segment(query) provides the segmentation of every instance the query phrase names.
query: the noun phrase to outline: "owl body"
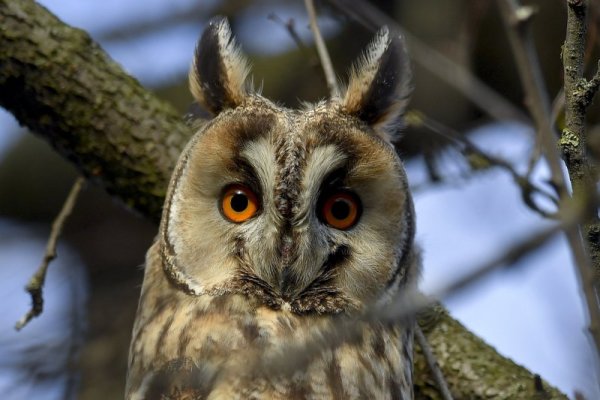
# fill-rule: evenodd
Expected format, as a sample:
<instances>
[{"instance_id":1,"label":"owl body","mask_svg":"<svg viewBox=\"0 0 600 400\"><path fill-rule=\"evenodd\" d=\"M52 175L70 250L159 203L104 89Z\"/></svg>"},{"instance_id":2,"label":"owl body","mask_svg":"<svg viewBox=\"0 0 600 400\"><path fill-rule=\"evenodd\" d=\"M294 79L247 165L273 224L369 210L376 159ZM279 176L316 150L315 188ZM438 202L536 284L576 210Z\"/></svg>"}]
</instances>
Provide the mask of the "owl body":
<instances>
[{"instance_id":1,"label":"owl body","mask_svg":"<svg viewBox=\"0 0 600 400\"><path fill-rule=\"evenodd\" d=\"M149 289L158 296L143 295L141 304L147 311L139 314L134 335L144 335L143 331L154 332L132 347L133 357L129 381L131 399L369 399L399 399L410 398L405 390L412 390L412 343L410 330L391 326L364 326L368 331L359 344L343 345L321 354L302 368L301 372L291 372L283 364L281 372L270 363L295 362L284 356L286 352L332 326L328 315L299 315L290 311L279 310L251 301L244 295L228 294L217 296L201 296L190 301L189 296L178 294L174 299L159 262L155 264L160 268L148 272ZM150 249L149 258L159 258L156 245Z\"/></svg>"},{"instance_id":2,"label":"owl body","mask_svg":"<svg viewBox=\"0 0 600 400\"><path fill-rule=\"evenodd\" d=\"M191 90L198 102L216 116L197 131L180 157L167 194L159 235L148 253L143 287L131 343L126 399L412 399L412 322L386 323L355 319L375 304L384 304L400 291L412 289L420 262L414 246L414 212L404 170L390 140L394 125L402 112L408 91L406 62L401 42L382 30L353 71L344 97L337 97L297 111L281 107L247 88L247 66L234 43L225 20L212 21L200 40L190 75ZM332 332L350 321L357 335L328 342Z\"/></svg>"}]
</instances>

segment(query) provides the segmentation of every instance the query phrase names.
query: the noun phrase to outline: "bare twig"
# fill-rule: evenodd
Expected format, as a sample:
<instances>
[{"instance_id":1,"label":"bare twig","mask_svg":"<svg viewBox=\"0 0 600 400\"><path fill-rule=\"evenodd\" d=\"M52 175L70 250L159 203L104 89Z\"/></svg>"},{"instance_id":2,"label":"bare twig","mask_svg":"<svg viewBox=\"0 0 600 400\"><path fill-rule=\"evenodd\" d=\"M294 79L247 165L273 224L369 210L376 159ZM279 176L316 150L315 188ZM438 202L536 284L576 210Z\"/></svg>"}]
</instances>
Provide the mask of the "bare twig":
<instances>
[{"instance_id":1,"label":"bare twig","mask_svg":"<svg viewBox=\"0 0 600 400\"><path fill-rule=\"evenodd\" d=\"M314 69L320 78L325 79L325 77L321 75L321 62L317 54L307 47L297 31L294 19L290 18L286 21L285 21L275 13L271 13L268 15L268 19L282 26L290 36L296 45L299 50L304 56L308 61L310 67Z\"/></svg>"},{"instance_id":2,"label":"bare twig","mask_svg":"<svg viewBox=\"0 0 600 400\"><path fill-rule=\"evenodd\" d=\"M442 399L447 400L452 400L453 398L443 374L428 342L419 325L417 323L415 329L415 335L417 342L418 342L426 361L431 371L433 377L438 387Z\"/></svg>"},{"instance_id":3,"label":"bare twig","mask_svg":"<svg viewBox=\"0 0 600 400\"><path fill-rule=\"evenodd\" d=\"M530 23L535 11L531 6L518 6L515 0L498 0L507 29L508 36L516 59L516 63L526 95L526 104L539 131L538 136L548 160L552 175L553 184L560 192L561 197L566 194L566 183L560 165L560 156L556 150L555 137L551 116L550 105L534 45L530 32Z\"/></svg>"},{"instance_id":4,"label":"bare twig","mask_svg":"<svg viewBox=\"0 0 600 400\"><path fill-rule=\"evenodd\" d=\"M561 210L567 206L568 190L561 166L561 162L556 145L557 134L554 130L549 98L548 98L530 29L530 24L534 11L531 7L519 5L517 0L497 0L503 16L521 80L527 96L526 103L533 117L538 130L538 139L551 171L552 182L561 199ZM600 360L600 309L590 262L581 234L579 226L576 225L565 231L572 253L586 300L590 323L590 332L595 345L597 360ZM589 201L594 198L590 192L595 192L594 186L577 182L573 177L574 166L567 161L567 166L571 175L574 198L582 202L588 210L588 219L591 212L591 204L595 210L597 201ZM567 110L568 114L570 101L569 96L570 89L567 76L569 68L565 60L565 87ZM583 158L586 150L577 146L578 158ZM583 46L580 46L578 56L583 63ZM577 136L579 143L584 143L582 133ZM585 168L585 160L582 160L581 169ZM569 31L566 38L569 42Z\"/></svg>"},{"instance_id":5,"label":"bare twig","mask_svg":"<svg viewBox=\"0 0 600 400\"><path fill-rule=\"evenodd\" d=\"M486 167L496 166L504 170L509 173L521 191L521 195L524 202L530 209L544 217L553 219L557 218L557 213L545 210L538 205L534 199L534 195L539 195L558 206L558 200L555 195L544 190L530 180L530 176L521 174L507 161L499 157L490 154L481 149L464 135L443 124L419 111L412 110L407 117L407 121L412 125L420 125L428 129L432 132L450 141L453 145L458 147L460 152L472 163L482 164Z\"/></svg>"},{"instance_id":6,"label":"bare twig","mask_svg":"<svg viewBox=\"0 0 600 400\"><path fill-rule=\"evenodd\" d=\"M72 211L85 181L84 177L79 177L75 182L68 195L59 214L53 222L51 232L47 243L45 252L41 264L28 283L25 290L31 295L32 303L32 307L15 325L15 330L20 330L35 317L39 316L43 311L43 287L45 280L48 267L51 261L56 258L57 254L56 249L58 239L65 223Z\"/></svg>"},{"instance_id":7,"label":"bare twig","mask_svg":"<svg viewBox=\"0 0 600 400\"><path fill-rule=\"evenodd\" d=\"M565 102L565 98L564 87L562 87L556 95L551 105L551 110L550 119L552 123L553 127L555 127L562 112L564 112ZM536 164L543 155L543 150L538 135L536 139L535 147L532 152L526 176L530 177L532 173Z\"/></svg>"},{"instance_id":8,"label":"bare twig","mask_svg":"<svg viewBox=\"0 0 600 400\"><path fill-rule=\"evenodd\" d=\"M600 59L596 69L595 75L588 81L583 80L582 85L581 92L576 94L580 99L579 101L580 105L586 108L591 104L593 98L598 91L600 84Z\"/></svg>"},{"instance_id":9,"label":"bare twig","mask_svg":"<svg viewBox=\"0 0 600 400\"><path fill-rule=\"evenodd\" d=\"M311 29L315 40L315 44L320 58L329 91L332 97L336 97L339 96L339 89L330 57L329 55L318 26L316 12L314 6L313 0L305 0L305 6L309 16Z\"/></svg>"},{"instance_id":10,"label":"bare twig","mask_svg":"<svg viewBox=\"0 0 600 400\"><path fill-rule=\"evenodd\" d=\"M306 46L302 40L302 39L296 30L295 25L294 19L291 18L285 21L275 13L271 13L268 15L268 19L283 26L297 46L301 51L306 51Z\"/></svg>"},{"instance_id":11,"label":"bare twig","mask_svg":"<svg viewBox=\"0 0 600 400\"><path fill-rule=\"evenodd\" d=\"M394 20L365 0L326 0L342 13L371 31L375 31L386 24L390 29L401 33L408 43L412 59L451 86L456 88L477 107L495 119L500 120L512 119L526 123L531 123L530 118L498 93L466 69L430 47L409 32L405 30Z\"/></svg>"}]
</instances>

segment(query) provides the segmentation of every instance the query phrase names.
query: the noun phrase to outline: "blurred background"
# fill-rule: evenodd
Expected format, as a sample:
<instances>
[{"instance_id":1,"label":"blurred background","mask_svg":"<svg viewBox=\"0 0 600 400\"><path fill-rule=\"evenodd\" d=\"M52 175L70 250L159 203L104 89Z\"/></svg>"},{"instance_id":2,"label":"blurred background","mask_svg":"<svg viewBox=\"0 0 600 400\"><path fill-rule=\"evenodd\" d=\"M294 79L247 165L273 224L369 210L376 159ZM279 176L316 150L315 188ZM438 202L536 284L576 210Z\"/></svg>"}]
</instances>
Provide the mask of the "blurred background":
<instances>
[{"instance_id":1,"label":"blurred background","mask_svg":"<svg viewBox=\"0 0 600 400\"><path fill-rule=\"evenodd\" d=\"M51 265L45 289L46 310L18 334L12 326L28 309L30 301L23 287L40 262L51 225L77 175L74 167L54 153L48 144L19 127L11 115L0 109L0 389L4 399L49 399L78 398L90 400L122 397L130 334L141 283L144 255L158 227L129 211L96 187L86 187L60 241L58 259ZM302 0L268 0L92 0L84 1L42 0L42 4L68 24L86 30L122 67L180 112L182 117L193 109L186 76L196 41L210 17L227 15L237 39L253 64L254 80L266 96L290 107L327 97L327 90L313 45ZM373 0L369 2L406 29L414 70L415 90L410 109L470 139L485 151L508 160L521 174L527 169L535 138L523 104L523 93L495 0ZM572 397L577 390L590 399L600 398L591 348L585 332L586 318L570 255L562 237L558 237L508 271L501 271L445 301L454 316L502 353L536 373ZM536 231L551 224L525 206L518 189L506 171L473 165L448 139L410 120L398 148L406 162L416 201L419 242L424 249L424 268L421 286L430 293ZM350 2L320 1L319 21L340 79L345 80L347 69L373 34L357 16L340 11L339 4ZM565 31L566 9L564 0L524 1L539 8L534 20L536 44L550 98L554 100L562 86L560 53ZM490 107L464 95L472 83L458 90L441 56L453 62L472 77L476 77L496 95ZM593 2L590 19L589 60L599 59L598 29L600 25L598 4ZM599 132L600 100L589 111L590 130ZM536 163L532 177L540 184L549 176L544 163Z\"/></svg>"}]
</instances>

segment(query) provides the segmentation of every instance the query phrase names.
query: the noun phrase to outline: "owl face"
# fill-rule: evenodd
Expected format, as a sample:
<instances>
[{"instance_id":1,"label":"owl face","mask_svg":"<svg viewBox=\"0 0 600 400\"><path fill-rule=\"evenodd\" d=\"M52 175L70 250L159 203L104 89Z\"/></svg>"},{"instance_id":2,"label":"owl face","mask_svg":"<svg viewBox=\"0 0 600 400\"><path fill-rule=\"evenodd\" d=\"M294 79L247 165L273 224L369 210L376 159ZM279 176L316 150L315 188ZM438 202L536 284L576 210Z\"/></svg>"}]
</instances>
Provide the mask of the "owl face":
<instances>
[{"instance_id":1,"label":"owl face","mask_svg":"<svg viewBox=\"0 0 600 400\"><path fill-rule=\"evenodd\" d=\"M389 38L387 31L380 32L363 57L352 70L349 86L343 98L333 98L301 110L290 110L276 105L248 88L245 82L248 69L233 41L226 20L212 22L200 39L190 77L191 87L196 100L216 116L196 133L181 156L172 179L161 225L160 244L165 272L175 286L192 295L239 293L260 305L299 313L337 313L357 310L406 284L411 274L405 261L411 251L414 232L413 208L403 167L391 144L393 127L401 113L408 92L406 64L401 42Z\"/></svg>"}]
</instances>

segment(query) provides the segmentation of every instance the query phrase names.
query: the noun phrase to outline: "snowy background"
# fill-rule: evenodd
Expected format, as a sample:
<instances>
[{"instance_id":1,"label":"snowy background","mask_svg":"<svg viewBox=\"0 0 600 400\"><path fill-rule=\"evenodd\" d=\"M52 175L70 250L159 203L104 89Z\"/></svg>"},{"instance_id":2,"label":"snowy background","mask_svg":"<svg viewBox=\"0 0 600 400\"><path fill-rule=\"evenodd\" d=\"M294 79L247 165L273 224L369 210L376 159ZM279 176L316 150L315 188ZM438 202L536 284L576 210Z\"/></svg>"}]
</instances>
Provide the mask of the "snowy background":
<instances>
[{"instance_id":1,"label":"snowy background","mask_svg":"<svg viewBox=\"0 0 600 400\"><path fill-rule=\"evenodd\" d=\"M445 302L453 315L505 355L537 373L570 396L578 389L589 399L600 398L590 344L585 334L586 319L570 255L563 236L559 236L522 261L519 268L498 272ZM60 256L51 268L45 288L46 306L43 317L35 320L19 334L13 330L14 323L29 307L29 298L22 288L39 263L45 245L43 236L31 234L31 226L0 218L0 387L3 399L63 399L68 379L77 379L76 375L63 373L72 339L85 330L82 320L88 284L85 267L74 251L64 246L60 249ZM424 249L423 289L431 292L460 275L549 224L524 206L517 188L507 174L494 169L445 185L422 185L426 179L422 160L414 159L407 163L411 183L419 189L415 193L418 227L417 239ZM115 39L114 31L157 20L175 12L184 15L199 4L190 0L165 1L157 0L136 1L106 0L99 2L44 0L43 4L67 23L87 30L128 71L146 85L155 87L185 75L195 43L205 21L192 21L149 33L125 42ZM297 20L299 27L307 22L299 1L296 6L255 6L248 9L248 24L241 17L236 34L245 49L252 53L271 54L283 51L295 45L277 24L251 25L254 19L274 11ZM524 169L532 144L530 127L507 122L487 124L478 128L471 137L481 148L510 160ZM9 114L0 111L0 159L23 133ZM325 35L335 33L339 27L330 20L323 20ZM210 8L219 2L202 0L203 14L211 15ZM540 181L547 173L542 164L535 172ZM448 172L457 167L450 157L445 168ZM307 42L311 39L307 29L299 29Z\"/></svg>"}]
</instances>

